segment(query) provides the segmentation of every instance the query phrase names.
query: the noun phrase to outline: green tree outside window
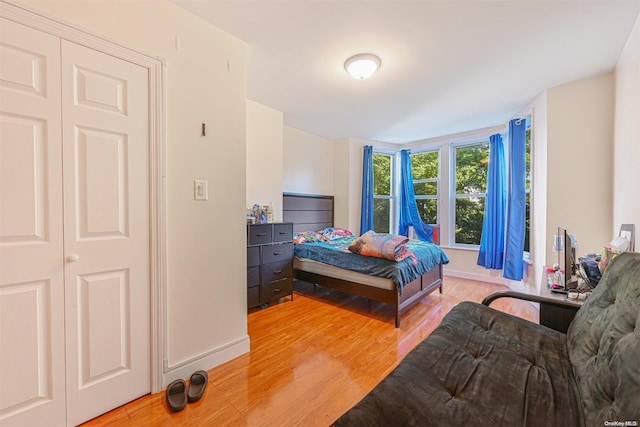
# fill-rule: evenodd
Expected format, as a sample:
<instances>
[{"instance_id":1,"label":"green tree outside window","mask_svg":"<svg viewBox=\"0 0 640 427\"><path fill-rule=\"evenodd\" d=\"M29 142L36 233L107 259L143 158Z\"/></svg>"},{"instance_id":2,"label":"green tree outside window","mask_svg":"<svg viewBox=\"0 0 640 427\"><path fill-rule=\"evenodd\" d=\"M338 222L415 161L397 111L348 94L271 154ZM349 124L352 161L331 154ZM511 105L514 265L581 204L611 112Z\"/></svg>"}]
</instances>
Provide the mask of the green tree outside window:
<instances>
[{"instance_id":1,"label":"green tree outside window","mask_svg":"<svg viewBox=\"0 0 640 427\"><path fill-rule=\"evenodd\" d=\"M428 224L438 224L439 176L439 151L429 151L411 155L412 171L414 190L418 211L422 220Z\"/></svg>"},{"instance_id":2,"label":"green tree outside window","mask_svg":"<svg viewBox=\"0 0 640 427\"><path fill-rule=\"evenodd\" d=\"M392 156L388 154L374 153L373 158L374 184L374 231L378 233L390 233L390 221L392 209L391 203L392 199Z\"/></svg>"},{"instance_id":3,"label":"green tree outside window","mask_svg":"<svg viewBox=\"0 0 640 427\"><path fill-rule=\"evenodd\" d=\"M484 143L455 147L455 231L454 242L460 244L479 245L481 240L488 169L489 153L489 143Z\"/></svg>"}]
</instances>

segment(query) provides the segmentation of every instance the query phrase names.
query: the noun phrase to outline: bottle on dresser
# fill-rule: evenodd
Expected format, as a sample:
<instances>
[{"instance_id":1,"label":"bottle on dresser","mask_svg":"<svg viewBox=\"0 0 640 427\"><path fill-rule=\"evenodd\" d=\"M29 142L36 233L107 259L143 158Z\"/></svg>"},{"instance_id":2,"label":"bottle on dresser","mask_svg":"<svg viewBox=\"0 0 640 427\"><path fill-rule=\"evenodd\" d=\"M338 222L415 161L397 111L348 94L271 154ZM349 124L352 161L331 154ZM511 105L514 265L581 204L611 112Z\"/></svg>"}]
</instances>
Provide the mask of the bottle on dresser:
<instances>
[{"instance_id":1,"label":"bottle on dresser","mask_svg":"<svg viewBox=\"0 0 640 427\"><path fill-rule=\"evenodd\" d=\"M267 208L267 222L269 223L273 223L274 221L274 209L273 204L274 203L270 202Z\"/></svg>"}]
</instances>

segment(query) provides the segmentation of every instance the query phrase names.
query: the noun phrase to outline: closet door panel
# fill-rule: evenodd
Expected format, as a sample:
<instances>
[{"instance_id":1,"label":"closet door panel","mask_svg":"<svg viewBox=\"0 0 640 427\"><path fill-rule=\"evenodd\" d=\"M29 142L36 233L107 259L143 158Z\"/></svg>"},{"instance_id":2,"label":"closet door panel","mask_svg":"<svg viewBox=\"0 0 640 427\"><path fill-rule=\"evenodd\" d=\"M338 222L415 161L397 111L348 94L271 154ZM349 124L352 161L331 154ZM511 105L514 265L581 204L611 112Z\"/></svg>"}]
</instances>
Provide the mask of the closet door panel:
<instances>
[{"instance_id":1,"label":"closet door panel","mask_svg":"<svg viewBox=\"0 0 640 427\"><path fill-rule=\"evenodd\" d=\"M65 254L67 261L65 268L66 310L68 423L77 424L150 392L150 325L148 153L148 76L145 68L67 41L62 42L62 55L64 164Z\"/></svg>"},{"instance_id":2,"label":"closet door panel","mask_svg":"<svg viewBox=\"0 0 640 427\"><path fill-rule=\"evenodd\" d=\"M65 425L64 289L63 276L62 185L61 131L60 42L58 38L0 17L0 178L0 425Z\"/></svg>"}]
</instances>

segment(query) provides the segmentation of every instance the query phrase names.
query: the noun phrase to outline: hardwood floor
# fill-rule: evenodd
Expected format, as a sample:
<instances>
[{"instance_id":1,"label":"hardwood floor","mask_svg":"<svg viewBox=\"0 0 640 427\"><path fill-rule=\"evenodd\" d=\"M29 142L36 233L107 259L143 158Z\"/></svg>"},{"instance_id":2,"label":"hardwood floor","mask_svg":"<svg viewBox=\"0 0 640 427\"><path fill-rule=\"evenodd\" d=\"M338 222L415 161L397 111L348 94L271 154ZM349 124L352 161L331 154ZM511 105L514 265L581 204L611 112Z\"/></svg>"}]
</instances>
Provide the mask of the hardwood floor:
<instances>
[{"instance_id":1,"label":"hardwood floor","mask_svg":"<svg viewBox=\"0 0 640 427\"><path fill-rule=\"evenodd\" d=\"M401 329L394 328L391 306L369 301L308 284L296 283L294 298L262 310L250 312L248 316L248 330L251 341L251 352L209 371L209 383L202 399L178 413L172 413L166 405L164 392L146 396L88 422L86 426L120 425L143 426L327 426L360 400L402 360L404 356L435 329L443 317L454 305L463 300L481 301L488 294L506 287L450 277L445 277L443 295L435 291L403 315ZM493 303L492 307L538 322L538 310L526 302L503 299Z\"/></svg>"}]
</instances>

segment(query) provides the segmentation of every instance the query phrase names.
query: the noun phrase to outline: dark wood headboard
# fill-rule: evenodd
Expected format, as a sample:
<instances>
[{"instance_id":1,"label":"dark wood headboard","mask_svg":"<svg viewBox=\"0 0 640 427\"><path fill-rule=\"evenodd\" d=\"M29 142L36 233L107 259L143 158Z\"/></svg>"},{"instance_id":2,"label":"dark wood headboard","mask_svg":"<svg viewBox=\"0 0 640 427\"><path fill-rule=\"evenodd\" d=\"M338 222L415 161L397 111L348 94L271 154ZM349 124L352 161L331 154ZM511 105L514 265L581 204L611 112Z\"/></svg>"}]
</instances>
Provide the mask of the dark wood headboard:
<instances>
[{"instance_id":1,"label":"dark wood headboard","mask_svg":"<svg viewBox=\"0 0 640 427\"><path fill-rule=\"evenodd\" d=\"M334 219L334 196L287 193L283 193L283 221L294 223L294 232L305 231L318 231L328 227L332 227Z\"/></svg>"}]
</instances>

